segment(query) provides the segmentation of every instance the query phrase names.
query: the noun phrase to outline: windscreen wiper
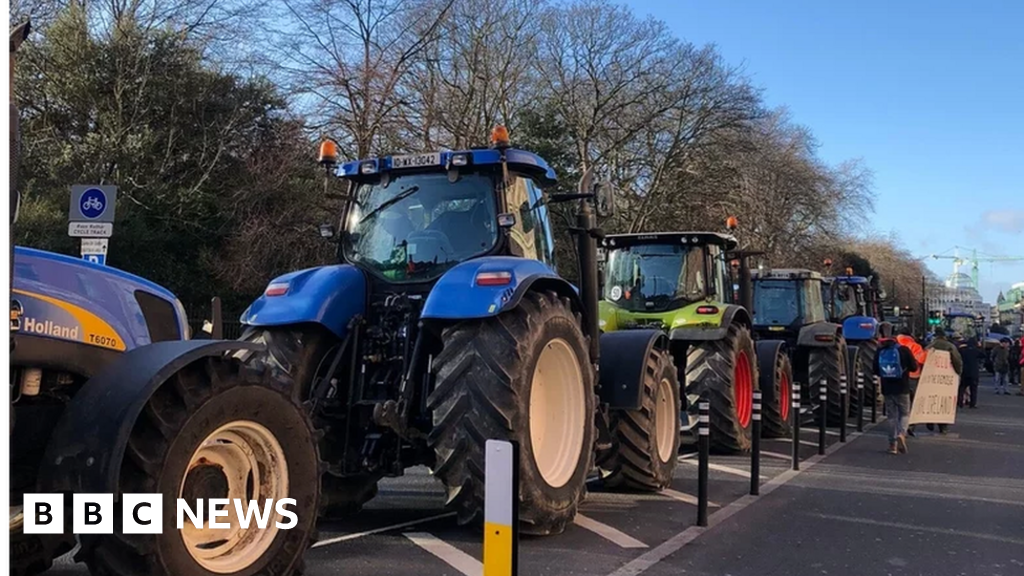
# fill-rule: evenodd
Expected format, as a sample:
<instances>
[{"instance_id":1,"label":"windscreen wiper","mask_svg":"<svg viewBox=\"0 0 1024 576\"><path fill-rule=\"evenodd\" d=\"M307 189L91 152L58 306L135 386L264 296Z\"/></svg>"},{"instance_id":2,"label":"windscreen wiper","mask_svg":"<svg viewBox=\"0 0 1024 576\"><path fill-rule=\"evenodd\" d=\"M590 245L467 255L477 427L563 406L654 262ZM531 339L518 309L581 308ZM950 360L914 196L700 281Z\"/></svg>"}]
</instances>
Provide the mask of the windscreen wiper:
<instances>
[{"instance_id":1,"label":"windscreen wiper","mask_svg":"<svg viewBox=\"0 0 1024 576\"><path fill-rule=\"evenodd\" d=\"M414 185L390 199L384 202L360 219L359 223L361 224L373 218L385 209L410 196L419 190L419 186Z\"/></svg>"}]
</instances>

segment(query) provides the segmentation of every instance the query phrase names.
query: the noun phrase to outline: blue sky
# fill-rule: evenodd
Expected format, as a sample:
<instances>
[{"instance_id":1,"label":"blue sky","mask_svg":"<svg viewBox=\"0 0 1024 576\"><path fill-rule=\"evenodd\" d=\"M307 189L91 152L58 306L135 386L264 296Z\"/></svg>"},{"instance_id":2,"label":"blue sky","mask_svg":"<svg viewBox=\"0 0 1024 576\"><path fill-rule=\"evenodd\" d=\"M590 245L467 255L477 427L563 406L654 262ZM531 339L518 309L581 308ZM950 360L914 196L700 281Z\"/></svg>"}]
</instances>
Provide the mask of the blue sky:
<instances>
[{"instance_id":1,"label":"blue sky","mask_svg":"<svg viewBox=\"0 0 1024 576\"><path fill-rule=\"evenodd\" d=\"M850 158L862 158L875 174L876 211L869 228L880 233L897 232L906 248L918 256L942 252L958 245L993 254L1024 256L1024 0L897 1L863 0L844 2L821 0L627 0L637 13L663 19L678 36L696 44L714 43L729 64L741 64L754 84L763 89L768 105L789 107L795 121L811 128L821 143L820 155L832 164ZM981 264L981 294L992 303L998 290L1024 280L1024 263ZM942 277L952 272L949 260L929 260L929 266Z\"/></svg>"}]
</instances>

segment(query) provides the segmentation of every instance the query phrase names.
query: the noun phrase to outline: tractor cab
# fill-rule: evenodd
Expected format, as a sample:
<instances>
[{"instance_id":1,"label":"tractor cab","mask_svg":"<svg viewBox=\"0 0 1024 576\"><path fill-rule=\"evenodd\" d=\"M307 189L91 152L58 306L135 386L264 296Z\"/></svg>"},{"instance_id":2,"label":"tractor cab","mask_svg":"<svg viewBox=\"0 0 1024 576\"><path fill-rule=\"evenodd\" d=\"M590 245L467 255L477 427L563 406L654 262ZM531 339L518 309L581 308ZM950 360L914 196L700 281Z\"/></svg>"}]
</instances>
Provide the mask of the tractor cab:
<instances>
[{"instance_id":1,"label":"tractor cab","mask_svg":"<svg viewBox=\"0 0 1024 576\"><path fill-rule=\"evenodd\" d=\"M753 287L753 323L755 333L764 338L771 338L795 341L800 331L804 326L826 322L825 306L822 299L823 287L827 285L820 274L809 270L787 269L770 269L763 271L756 271L752 273Z\"/></svg>"},{"instance_id":2,"label":"tractor cab","mask_svg":"<svg viewBox=\"0 0 1024 576\"><path fill-rule=\"evenodd\" d=\"M430 283L458 264L485 255L519 256L553 265L553 239L542 190L556 183L555 174L543 159L533 153L509 148L493 148L372 158L343 163L336 174L349 183L342 220L340 250L341 259L389 283Z\"/></svg>"},{"instance_id":3,"label":"tractor cab","mask_svg":"<svg viewBox=\"0 0 1024 576\"><path fill-rule=\"evenodd\" d=\"M610 235L604 241L605 258L602 309L603 324L611 319L620 328L654 323L669 326L698 323L703 315L718 316L719 310L715 306L696 307L691 311L690 306L696 303L727 300L726 294L731 292L727 282L725 253L736 247L737 241L730 235L708 232L675 232L671 233Z\"/></svg>"},{"instance_id":4,"label":"tractor cab","mask_svg":"<svg viewBox=\"0 0 1024 576\"><path fill-rule=\"evenodd\" d=\"M833 321L840 322L852 316L868 316L868 292L870 288L870 283L868 278L861 276L848 275L831 278L825 278L821 285L822 291L822 298L825 304L827 312Z\"/></svg>"}]
</instances>

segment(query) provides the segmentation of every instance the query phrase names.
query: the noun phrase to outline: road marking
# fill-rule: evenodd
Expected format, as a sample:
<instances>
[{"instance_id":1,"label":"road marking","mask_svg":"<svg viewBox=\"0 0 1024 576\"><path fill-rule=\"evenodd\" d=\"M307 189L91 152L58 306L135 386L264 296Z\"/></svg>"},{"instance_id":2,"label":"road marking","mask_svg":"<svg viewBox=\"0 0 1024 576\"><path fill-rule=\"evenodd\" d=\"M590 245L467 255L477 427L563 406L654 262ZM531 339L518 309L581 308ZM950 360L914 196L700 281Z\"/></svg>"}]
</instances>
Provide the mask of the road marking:
<instances>
[{"instance_id":1,"label":"road marking","mask_svg":"<svg viewBox=\"0 0 1024 576\"><path fill-rule=\"evenodd\" d=\"M698 505L698 501L697 497L671 489L664 489L660 494L675 500L694 505ZM720 505L710 501L708 503L708 507L720 507Z\"/></svg>"},{"instance_id":2,"label":"road marking","mask_svg":"<svg viewBox=\"0 0 1024 576\"><path fill-rule=\"evenodd\" d=\"M455 512L450 512L437 515L383 527L362 532L344 535L319 541L312 545L313 548L356 539L371 535L389 531L396 530L441 519L455 516Z\"/></svg>"},{"instance_id":3,"label":"road marking","mask_svg":"<svg viewBox=\"0 0 1024 576\"><path fill-rule=\"evenodd\" d=\"M750 472L745 470L713 463L709 463L708 466L710 470L714 470L750 479ZM685 463L696 466L700 463L691 460L686 460ZM765 476L761 475L761 478L766 478Z\"/></svg>"},{"instance_id":4,"label":"road marking","mask_svg":"<svg viewBox=\"0 0 1024 576\"><path fill-rule=\"evenodd\" d=\"M678 460L681 461L688 459L697 457L699 453L690 453L679 456Z\"/></svg>"},{"instance_id":5,"label":"road marking","mask_svg":"<svg viewBox=\"0 0 1024 576\"><path fill-rule=\"evenodd\" d=\"M808 433L812 433L816 435L819 434L820 430L816 425L814 428L801 428L801 432ZM832 430L826 430L826 435L840 436L840 432Z\"/></svg>"},{"instance_id":6,"label":"road marking","mask_svg":"<svg viewBox=\"0 0 1024 576\"><path fill-rule=\"evenodd\" d=\"M575 520L575 524L600 536L614 543L623 548L628 548L632 549L641 548L649 548L646 544L612 527L592 519L582 514L577 514Z\"/></svg>"},{"instance_id":7,"label":"road marking","mask_svg":"<svg viewBox=\"0 0 1024 576\"><path fill-rule=\"evenodd\" d=\"M619 568L607 576L636 576L646 571L717 525L726 520L759 499L787 483L797 476L812 468L819 462L836 451L850 444L851 443L836 443L826 449L826 455L814 455L803 462L800 471L788 470L780 474L760 487L761 496L746 495L708 516L708 528L692 526ZM847 438L851 441L861 436L876 425L866 424L864 433L853 432Z\"/></svg>"},{"instance_id":8,"label":"road marking","mask_svg":"<svg viewBox=\"0 0 1024 576\"><path fill-rule=\"evenodd\" d=\"M481 562L455 547L428 533L416 532L414 533L407 533L403 535L418 546L451 566L465 576L482 576L483 566Z\"/></svg>"},{"instance_id":9,"label":"road marking","mask_svg":"<svg viewBox=\"0 0 1024 576\"><path fill-rule=\"evenodd\" d=\"M924 532L954 536L961 536L1019 545L1024 545L1024 539L1020 539L992 534L965 531L954 529L922 526L914 524L883 521L864 518L812 513L808 515L824 519L895 528L905 530Z\"/></svg>"},{"instance_id":10,"label":"road marking","mask_svg":"<svg viewBox=\"0 0 1024 576\"><path fill-rule=\"evenodd\" d=\"M805 440L799 440L799 444L804 445L817 447L819 443ZM784 442L788 444L792 444L792 439L783 439L770 439L779 442Z\"/></svg>"},{"instance_id":11,"label":"road marking","mask_svg":"<svg viewBox=\"0 0 1024 576\"><path fill-rule=\"evenodd\" d=\"M792 455L789 455L768 451L761 450L761 455L782 460L792 460Z\"/></svg>"}]
</instances>

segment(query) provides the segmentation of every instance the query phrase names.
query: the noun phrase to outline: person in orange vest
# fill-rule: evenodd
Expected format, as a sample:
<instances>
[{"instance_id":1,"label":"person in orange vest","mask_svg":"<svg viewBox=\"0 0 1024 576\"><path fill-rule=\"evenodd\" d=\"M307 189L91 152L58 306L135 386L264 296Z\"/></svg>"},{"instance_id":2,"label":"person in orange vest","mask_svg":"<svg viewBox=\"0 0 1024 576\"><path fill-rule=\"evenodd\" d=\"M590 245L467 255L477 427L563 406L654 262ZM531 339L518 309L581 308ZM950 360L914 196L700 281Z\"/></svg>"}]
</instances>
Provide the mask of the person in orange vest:
<instances>
[{"instance_id":1,"label":"person in orange vest","mask_svg":"<svg viewBox=\"0 0 1024 576\"><path fill-rule=\"evenodd\" d=\"M917 342L909 328L904 327L899 330L896 340L899 344L909 349L917 362L918 366L917 370L910 373L910 397L912 406L919 380L922 371L926 360L927 354L926 350ZM909 425L907 432L909 436L915 436L914 431L914 425Z\"/></svg>"}]
</instances>

